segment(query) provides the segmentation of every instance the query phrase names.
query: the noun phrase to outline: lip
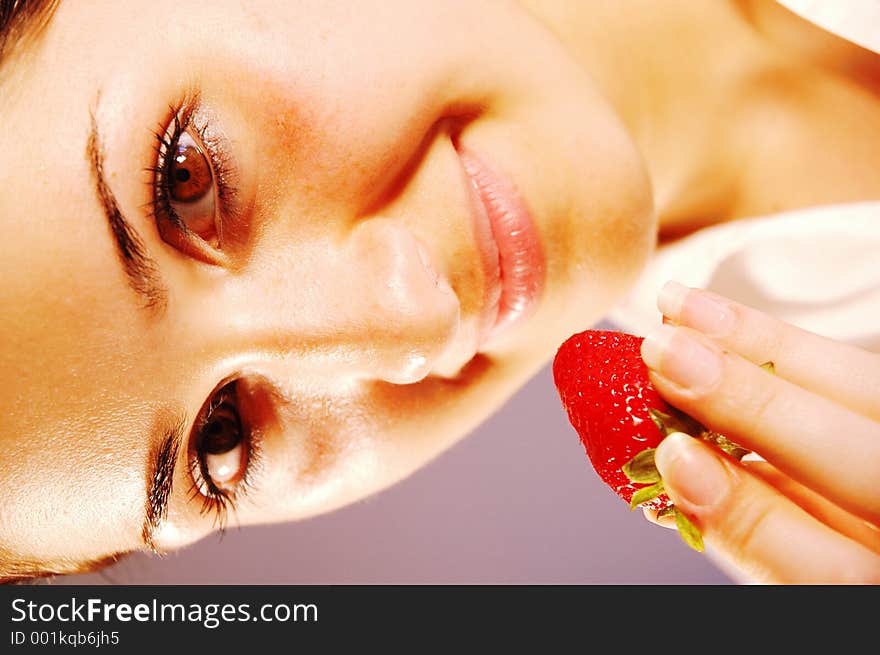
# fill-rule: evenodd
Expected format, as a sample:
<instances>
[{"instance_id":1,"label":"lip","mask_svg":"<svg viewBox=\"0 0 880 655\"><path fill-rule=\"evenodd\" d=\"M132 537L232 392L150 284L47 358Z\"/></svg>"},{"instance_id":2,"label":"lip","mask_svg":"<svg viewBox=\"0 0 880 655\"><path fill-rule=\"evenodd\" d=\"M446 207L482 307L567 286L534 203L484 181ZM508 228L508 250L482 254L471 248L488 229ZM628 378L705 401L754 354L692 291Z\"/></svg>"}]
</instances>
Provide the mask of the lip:
<instances>
[{"instance_id":1,"label":"lip","mask_svg":"<svg viewBox=\"0 0 880 655\"><path fill-rule=\"evenodd\" d=\"M456 149L473 190L473 210L475 233L485 279L484 310L481 318L480 341L481 346L522 321L533 313L543 292L546 266L540 237L529 209L512 181L463 144L456 142Z\"/></svg>"}]
</instances>

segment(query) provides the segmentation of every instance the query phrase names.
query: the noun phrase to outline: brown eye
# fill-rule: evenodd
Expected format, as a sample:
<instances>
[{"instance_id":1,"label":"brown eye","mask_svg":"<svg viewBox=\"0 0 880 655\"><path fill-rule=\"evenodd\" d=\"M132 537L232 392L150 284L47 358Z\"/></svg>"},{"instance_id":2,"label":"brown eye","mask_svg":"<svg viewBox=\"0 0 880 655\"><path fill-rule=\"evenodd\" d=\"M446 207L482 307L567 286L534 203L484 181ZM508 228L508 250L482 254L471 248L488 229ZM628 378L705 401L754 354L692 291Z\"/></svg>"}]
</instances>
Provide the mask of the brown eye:
<instances>
[{"instance_id":1,"label":"brown eye","mask_svg":"<svg viewBox=\"0 0 880 655\"><path fill-rule=\"evenodd\" d=\"M222 487L238 479L241 475L241 469L244 461L243 434L239 419L234 409L224 406L215 411L202 429L201 442L201 447L207 471L216 486Z\"/></svg>"},{"instance_id":2,"label":"brown eye","mask_svg":"<svg viewBox=\"0 0 880 655\"><path fill-rule=\"evenodd\" d=\"M195 455L198 461L200 473L206 483L210 482L209 486L219 489L233 490L236 483L242 478L247 461L247 440L237 405L234 382L225 386L211 399L204 415L199 421L195 443Z\"/></svg>"},{"instance_id":3,"label":"brown eye","mask_svg":"<svg viewBox=\"0 0 880 655\"><path fill-rule=\"evenodd\" d=\"M194 202L212 190L212 177L211 168L208 160L199 147L190 139L184 142L183 134L175 149L174 159L171 165L170 193L173 200L180 202Z\"/></svg>"},{"instance_id":4,"label":"brown eye","mask_svg":"<svg viewBox=\"0 0 880 655\"><path fill-rule=\"evenodd\" d=\"M189 231L212 243L217 240L216 228L215 185L211 163L202 148L188 131L183 131L170 151L171 160L167 165L167 176L165 182L167 186L168 203L180 222L184 224Z\"/></svg>"}]
</instances>

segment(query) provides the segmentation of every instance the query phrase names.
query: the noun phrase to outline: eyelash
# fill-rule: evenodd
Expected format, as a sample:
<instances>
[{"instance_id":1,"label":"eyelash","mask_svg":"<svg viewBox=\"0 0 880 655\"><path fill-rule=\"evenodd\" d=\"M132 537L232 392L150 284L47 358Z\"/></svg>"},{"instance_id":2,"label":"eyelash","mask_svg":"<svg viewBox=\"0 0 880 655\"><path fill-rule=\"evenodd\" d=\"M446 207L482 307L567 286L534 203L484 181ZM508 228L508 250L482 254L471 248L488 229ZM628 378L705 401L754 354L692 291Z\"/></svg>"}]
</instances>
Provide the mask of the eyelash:
<instances>
[{"instance_id":1,"label":"eyelash","mask_svg":"<svg viewBox=\"0 0 880 655\"><path fill-rule=\"evenodd\" d=\"M167 221L186 239L197 238L173 208L170 198L171 191L169 182L173 160L169 155L175 149L180 138L188 130L193 128L208 158L212 171L212 178L216 187L215 192L218 205L219 221L222 227L224 214L232 204L237 192L231 182L232 176L231 165L219 143L209 135L209 125L206 119L199 126L193 122L198 103L197 99L190 98L174 106L169 107L171 118L152 133L156 142L153 149L155 153L156 163L145 169L153 175L151 181L152 193L149 203L150 213L154 221ZM218 225L218 233L222 232Z\"/></svg>"},{"instance_id":2,"label":"eyelash","mask_svg":"<svg viewBox=\"0 0 880 655\"><path fill-rule=\"evenodd\" d=\"M235 381L225 383L211 396L207 406L201 412L195 423L188 460L191 484L189 492L190 501L201 499L200 515L214 515L213 524L222 535L225 530L230 511L234 513L236 500L247 495L254 472L259 464L260 458L259 442L255 433L242 426ZM246 449L245 460L241 477L235 484L234 490L223 489L214 483L208 470L205 451L201 448L205 433L205 427L210 423L213 413L231 399L234 400L235 414L242 433L241 438L242 447Z\"/></svg>"}]
</instances>

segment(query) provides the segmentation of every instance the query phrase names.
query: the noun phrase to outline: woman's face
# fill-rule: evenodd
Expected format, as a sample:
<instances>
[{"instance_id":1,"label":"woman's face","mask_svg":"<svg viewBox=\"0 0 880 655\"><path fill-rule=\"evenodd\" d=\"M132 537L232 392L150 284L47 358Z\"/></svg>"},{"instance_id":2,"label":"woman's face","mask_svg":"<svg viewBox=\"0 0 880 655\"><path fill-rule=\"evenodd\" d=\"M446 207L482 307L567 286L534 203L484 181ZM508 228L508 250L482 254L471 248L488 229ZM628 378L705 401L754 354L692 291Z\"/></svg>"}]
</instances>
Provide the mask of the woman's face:
<instances>
[{"instance_id":1,"label":"woman's face","mask_svg":"<svg viewBox=\"0 0 880 655\"><path fill-rule=\"evenodd\" d=\"M223 519L240 524L296 519L327 511L386 487L430 460L492 413L553 354L563 338L597 320L637 273L655 241L650 193L639 157L617 120L578 66L536 18L514 2L300 1L284 3L143 3L62 3L46 33L4 68L0 267L0 368L7 386L1 398L0 558L63 569L73 563L139 548L173 549L207 535Z\"/></svg>"}]
</instances>

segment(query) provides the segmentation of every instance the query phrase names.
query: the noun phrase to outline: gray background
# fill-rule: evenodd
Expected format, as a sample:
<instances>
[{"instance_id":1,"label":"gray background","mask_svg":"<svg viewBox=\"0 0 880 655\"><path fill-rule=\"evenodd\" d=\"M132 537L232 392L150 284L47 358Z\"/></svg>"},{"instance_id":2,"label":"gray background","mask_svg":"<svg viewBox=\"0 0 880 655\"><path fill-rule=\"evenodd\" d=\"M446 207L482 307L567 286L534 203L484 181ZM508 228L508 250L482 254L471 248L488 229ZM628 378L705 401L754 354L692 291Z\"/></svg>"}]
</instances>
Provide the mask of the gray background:
<instances>
[{"instance_id":1,"label":"gray background","mask_svg":"<svg viewBox=\"0 0 880 655\"><path fill-rule=\"evenodd\" d=\"M380 494L330 514L295 523L230 530L221 541L216 535L162 559L136 554L101 573L55 579L55 583L78 584L412 584L488 583L507 584L729 584L733 581L704 555L688 550L675 532L648 523L639 511L633 512L597 478L560 404L549 365L495 415L449 451L411 477Z\"/></svg>"}]
</instances>

